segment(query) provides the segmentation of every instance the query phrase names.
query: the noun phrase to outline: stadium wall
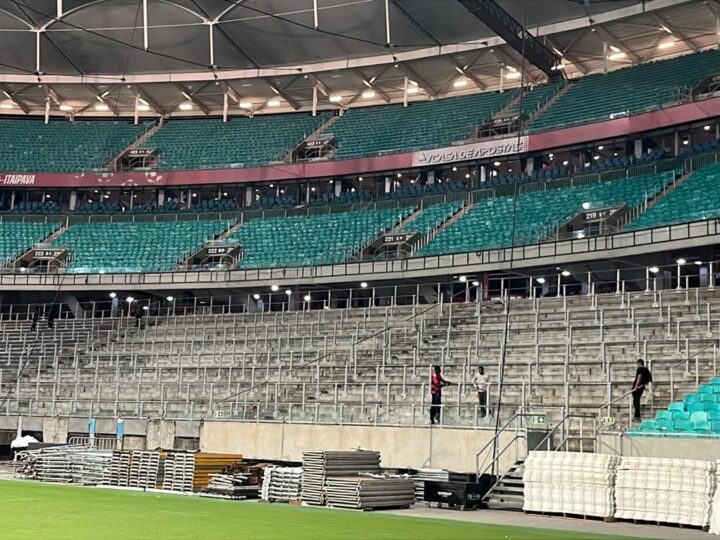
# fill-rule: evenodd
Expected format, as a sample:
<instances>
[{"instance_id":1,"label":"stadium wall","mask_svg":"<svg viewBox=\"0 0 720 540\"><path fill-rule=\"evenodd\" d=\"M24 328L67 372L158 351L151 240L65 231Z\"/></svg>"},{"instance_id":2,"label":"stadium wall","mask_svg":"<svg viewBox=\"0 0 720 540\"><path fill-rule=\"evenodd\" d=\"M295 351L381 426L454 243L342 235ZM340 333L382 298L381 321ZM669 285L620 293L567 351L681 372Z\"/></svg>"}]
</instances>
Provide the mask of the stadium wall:
<instances>
[{"instance_id":1,"label":"stadium wall","mask_svg":"<svg viewBox=\"0 0 720 540\"><path fill-rule=\"evenodd\" d=\"M677 437L632 437L616 434L601 434L598 438L598 452L608 454L632 457L663 458L679 458L710 461L716 461L720 455L720 439L685 438Z\"/></svg>"},{"instance_id":2,"label":"stadium wall","mask_svg":"<svg viewBox=\"0 0 720 540\"><path fill-rule=\"evenodd\" d=\"M494 429L471 430L467 429L414 427L388 427L265 423L216 422L204 422L201 428L200 451L224 453L241 452L248 458L257 458L300 461L304 451L323 449L328 450L346 450L358 447L381 451L383 466L401 468L444 468L449 470L467 472L476 470L476 453L493 437ZM508 431L499 437L499 448L503 448L512 441L514 434ZM500 463L500 470L508 469L515 459L515 454L510 452ZM524 455L525 449L519 448L520 455Z\"/></svg>"}]
</instances>

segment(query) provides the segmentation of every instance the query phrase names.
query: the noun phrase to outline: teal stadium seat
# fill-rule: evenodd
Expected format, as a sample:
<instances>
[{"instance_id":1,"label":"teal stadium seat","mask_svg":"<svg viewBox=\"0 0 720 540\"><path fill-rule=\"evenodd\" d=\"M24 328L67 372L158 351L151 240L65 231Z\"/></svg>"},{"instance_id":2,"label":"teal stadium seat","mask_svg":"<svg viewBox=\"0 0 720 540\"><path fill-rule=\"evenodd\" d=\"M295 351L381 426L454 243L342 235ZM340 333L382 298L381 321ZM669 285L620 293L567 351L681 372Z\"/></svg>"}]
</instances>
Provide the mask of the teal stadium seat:
<instances>
[{"instance_id":1,"label":"teal stadium seat","mask_svg":"<svg viewBox=\"0 0 720 540\"><path fill-rule=\"evenodd\" d=\"M66 268L67 273L95 273L169 271L198 249L207 241L215 238L232 225L233 221L223 220L193 220L191 221L99 223L84 223L72 225L52 241L53 245L67 248L70 253L70 261Z\"/></svg>"},{"instance_id":2,"label":"teal stadium seat","mask_svg":"<svg viewBox=\"0 0 720 540\"><path fill-rule=\"evenodd\" d=\"M42 118L25 118L23 119L0 119L0 146L4 149L0 154L0 170L18 172L36 171L67 172L87 171L101 168L123 149L140 136L150 126L141 124L135 125L131 122L97 120L81 121L52 120L46 125Z\"/></svg>"},{"instance_id":3,"label":"teal stadium seat","mask_svg":"<svg viewBox=\"0 0 720 540\"><path fill-rule=\"evenodd\" d=\"M12 262L33 246L32 244L41 242L49 235L61 225L57 223L23 222L5 221L0 221L0 266L4 266Z\"/></svg>"},{"instance_id":4,"label":"teal stadium seat","mask_svg":"<svg viewBox=\"0 0 720 540\"><path fill-rule=\"evenodd\" d=\"M451 202L429 205L416 216L401 227L401 232L409 232L416 231L423 236L443 223L458 211L463 205L462 201Z\"/></svg>"}]
</instances>

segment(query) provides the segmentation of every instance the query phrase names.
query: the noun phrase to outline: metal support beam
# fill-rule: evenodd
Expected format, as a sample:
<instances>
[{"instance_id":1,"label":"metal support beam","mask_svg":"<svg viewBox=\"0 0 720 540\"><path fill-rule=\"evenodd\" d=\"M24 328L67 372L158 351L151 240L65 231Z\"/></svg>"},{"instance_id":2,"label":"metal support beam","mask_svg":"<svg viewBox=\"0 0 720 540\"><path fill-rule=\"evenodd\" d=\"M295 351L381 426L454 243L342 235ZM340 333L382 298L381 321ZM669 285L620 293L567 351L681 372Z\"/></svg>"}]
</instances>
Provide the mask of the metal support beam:
<instances>
[{"instance_id":1,"label":"metal support beam","mask_svg":"<svg viewBox=\"0 0 720 540\"><path fill-rule=\"evenodd\" d=\"M463 76L464 76L471 80L480 90L486 89L486 85L473 73L459 62L451 55L444 57L446 60L461 72Z\"/></svg>"},{"instance_id":2,"label":"metal support beam","mask_svg":"<svg viewBox=\"0 0 720 540\"><path fill-rule=\"evenodd\" d=\"M651 13L651 17L662 27L667 28L674 35L678 37L685 42L690 49L694 52L698 52L700 48L693 40L692 38L678 27L674 26L660 15L657 12Z\"/></svg>"},{"instance_id":3,"label":"metal support beam","mask_svg":"<svg viewBox=\"0 0 720 540\"><path fill-rule=\"evenodd\" d=\"M634 63L640 63L641 59L617 37L609 31L600 25L594 27L598 35L606 41L610 45L614 45L627 55Z\"/></svg>"},{"instance_id":4,"label":"metal support beam","mask_svg":"<svg viewBox=\"0 0 720 540\"><path fill-rule=\"evenodd\" d=\"M495 0L458 0L467 10L504 40L514 49L524 55L530 63L534 65L544 72L550 80L557 80L563 78L562 70L554 70L553 67L560 63L560 57L544 45L509 14L499 6Z\"/></svg>"},{"instance_id":5,"label":"metal support beam","mask_svg":"<svg viewBox=\"0 0 720 540\"><path fill-rule=\"evenodd\" d=\"M201 91L207 84L201 86L191 93L180 83L174 83L174 86L190 101L195 105L196 105L201 112L206 115L209 115L210 113L209 109L201 102L195 97L197 93Z\"/></svg>"},{"instance_id":6,"label":"metal support beam","mask_svg":"<svg viewBox=\"0 0 720 540\"><path fill-rule=\"evenodd\" d=\"M132 85L130 89L132 94L138 98L143 100L156 112L161 115L165 115L167 111L145 93L143 92L141 87L137 85Z\"/></svg>"},{"instance_id":7,"label":"metal support beam","mask_svg":"<svg viewBox=\"0 0 720 540\"><path fill-rule=\"evenodd\" d=\"M438 98L438 93L433 86L429 84L429 82L422 77L412 68L406 63L403 66L407 74L410 78L416 82L425 90L427 94L434 98Z\"/></svg>"},{"instance_id":8,"label":"metal support beam","mask_svg":"<svg viewBox=\"0 0 720 540\"><path fill-rule=\"evenodd\" d=\"M275 94L281 97L295 110L300 110L301 106L299 102L285 91L287 87L290 83L286 83L284 86L280 87L274 85L270 79L264 78L262 79Z\"/></svg>"},{"instance_id":9,"label":"metal support beam","mask_svg":"<svg viewBox=\"0 0 720 540\"><path fill-rule=\"evenodd\" d=\"M12 93L9 88L3 84L0 84L0 91L9 99L16 103L18 107L22 110L24 114L30 114L30 109L27 104L18 97L22 91L30 87L31 86L27 85L20 89Z\"/></svg>"}]
</instances>

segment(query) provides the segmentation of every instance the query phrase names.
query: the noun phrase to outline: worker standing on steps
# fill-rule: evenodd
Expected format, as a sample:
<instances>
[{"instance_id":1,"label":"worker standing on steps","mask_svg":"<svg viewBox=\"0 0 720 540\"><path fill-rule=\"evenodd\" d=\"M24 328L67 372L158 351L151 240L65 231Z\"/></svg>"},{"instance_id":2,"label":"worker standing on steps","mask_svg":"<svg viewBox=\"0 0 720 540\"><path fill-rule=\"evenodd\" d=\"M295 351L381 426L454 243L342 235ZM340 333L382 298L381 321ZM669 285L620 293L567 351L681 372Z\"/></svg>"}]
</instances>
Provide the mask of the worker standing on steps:
<instances>
[{"instance_id":1,"label":"worker standing on steps","mask_svg":"<svg viewBox=\"0 0 720 540\"><path fill-rule=\"evenodd\" d=\"M637 359L637 368L632 388L633 410L634 408L633 415L634 420L641 420L641 408L640 401L644 391L652 381L652 375L649 369L645 365L643 359Z\"/></svg>"},{"instance_id":2,"label":"worker standing on steps","mask_svg":"<svg viewBox=\"0 0 720 540\"><path fill-rule=\"evenodd\" d=\"M431 425L434 425L436 420L440 423L441 412L442 392L442 388L451 384L452 383L444 379L441 374L441 367L436 365L433 369L430 386L431 390L431 402L430 415Z\"/></svg>"}]
</instances>

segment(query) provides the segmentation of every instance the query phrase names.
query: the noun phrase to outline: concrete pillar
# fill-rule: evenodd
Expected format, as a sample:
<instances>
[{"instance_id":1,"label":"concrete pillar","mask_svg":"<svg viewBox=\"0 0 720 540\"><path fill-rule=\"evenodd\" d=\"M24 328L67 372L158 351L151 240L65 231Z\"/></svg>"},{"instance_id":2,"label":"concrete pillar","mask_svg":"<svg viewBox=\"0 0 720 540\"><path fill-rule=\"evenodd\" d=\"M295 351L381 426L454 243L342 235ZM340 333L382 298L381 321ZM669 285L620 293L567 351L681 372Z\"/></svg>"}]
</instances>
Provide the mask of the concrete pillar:
<instances>
[{"instance_id":1,"label":"concrete pillar","mask_svg":"<svg viewBox=\"0 0 720 540\"><path fill-rule=\"evenodd\" d=\"M526 174L531 175L533 175L532 174L534 170L534 159L529 157L526 161L525 170Z\"/></svg>"},{"instance_id":2,"label":"concrete pillar","mask_svg":"<svg viewBox=\"0 0 720 540\"><path fill-rule=\"evenodd\" d=\"M311 196L311 186L309 182L306 186L305 198L305 202L308 203L310 202Z\"/></svg>"},{"instance_id":3,"label":"concrete pillar","mask_svg":"<svg viewBox=\"0 0 720 540\"><path fill-rule=\"evenodd\" d=\"M43 440L44 443L53 443L66 444L68 441L68 437L69 419L65 417L45 417L42 424Z\"/></svg>"},{"instance_id":4,"label":"concrete pillar","mask_svg":"<svg viewBox=\"0 0 720 540\"><path fill-rule=\"evenodd\" d=\"M431 170L427 172L426 181L428 185L436 183L435 182L435 170Z\"/></svg>"},{"instance_id":5,"label":"concrete pillar","mask_svg":"<svg viewBox=\"0 0 720 540\"><path fill-rule=\"evenodd\" d=\"M246 187L245 200L245 204L246 206L250 206L252 204L253 200L253 189L250 185Z\"/></svg>"},{"instance_id":6,"label":"concrete pillar","mask_svg":"<svg viewBox=\"0 0 720 540\"><path fill-rule=\"evenodd\" d=\"M10 209L14 209L15 203L15 198L16 194L15 190L12 190L11 195L10 205Z\"/></svg>"},{"instance_id":7,"label":"concrete pillar","mask_svg":"<svg viewBox=\"0 0 720 540\"><path fill-rule=\"evenodd\" d=\"M674 133L674 154L678 156L680 143L679 138L679 134L676 130Z\"/></svg>"},{"instance_id":8,"label":"concrete pillar","mask_svg":"<svg viewBox=\"0 0 720 540\"><path fill-rule=\"evenodd\" d=\"M487 165L481 165L479 169L480 169L480 182L483 183L487 181Z\"/></svg>"},{"instance_id":9,"label":"concrete pillar","mask_svg":"<svg viewBox=\"0 0 720 540\"><path fill-rule=\"evenodd\" d=\"M384 193L390 193L392 190L392 178L390 177L385 177L384 188Z\"/></svg>"},{"instance_id":10,"label":"concrete pillar","mask_svg":"<svg viewBox=\"0 0 720 540\"><path fill-rule=\"evenodd\" d=\"M636 139L634 142L634 156L637 158L641 158L643 154L643 143L642 139Z\"/></svg>"},{"instance_id":11,"label":"concrete pillar","mask_svg":"<svg viewBox=\"0 0 720 540\"><path fill-rule=\"evenodd\" d=\"M165 202L165 191L164 189L160 189L157 193L157 202L158 206L163 206Z\"/></svg>"},{"instance_id":12,"label":"concrete pillar","mask_svg":"<svg viewBox=\"0 0 720 540\"><path fill-rule=\"evenodd\" d=\"M342 182L338 180L337 179L334 183L334 193L336 197L340 196L342 192Z\"/></svg>"},{"instance_id":13,"label":"concrete pillar","mask_svg":"<svg viewBox=\"0 0 720 540\"><path fill-rule=\"evenodd\" d=\"M153 450L159 448L166 449L170 449L174 448L176 428L174 420L152 419L147 421L146 436L146 446L148 450Z\"/></svg>"}]
</instances>

